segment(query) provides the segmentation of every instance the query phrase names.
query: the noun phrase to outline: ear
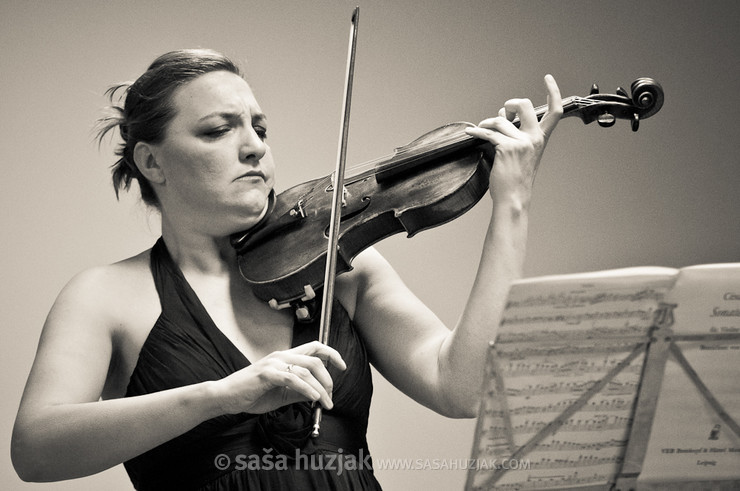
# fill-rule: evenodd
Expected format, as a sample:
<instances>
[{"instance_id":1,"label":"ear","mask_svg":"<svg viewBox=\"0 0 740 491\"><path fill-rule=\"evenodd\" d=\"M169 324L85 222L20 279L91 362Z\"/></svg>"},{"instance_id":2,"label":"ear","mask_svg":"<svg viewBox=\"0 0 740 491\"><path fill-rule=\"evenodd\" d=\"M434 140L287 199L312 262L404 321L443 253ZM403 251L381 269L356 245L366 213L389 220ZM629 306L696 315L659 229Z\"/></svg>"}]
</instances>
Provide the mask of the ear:
<instances>
[{"instance_id":1,"label":"ear","mask_svg":"<svg viewBox=\"0 0 740 491\"><path fill-rule=\"evenodd\" d=\"M134 163L147 180L154 184L162 184L166 180L162 169L158 164L154 154L154 150L150 144L143 142L137 142L133 150Z\"/></svg>"}]
</instances>

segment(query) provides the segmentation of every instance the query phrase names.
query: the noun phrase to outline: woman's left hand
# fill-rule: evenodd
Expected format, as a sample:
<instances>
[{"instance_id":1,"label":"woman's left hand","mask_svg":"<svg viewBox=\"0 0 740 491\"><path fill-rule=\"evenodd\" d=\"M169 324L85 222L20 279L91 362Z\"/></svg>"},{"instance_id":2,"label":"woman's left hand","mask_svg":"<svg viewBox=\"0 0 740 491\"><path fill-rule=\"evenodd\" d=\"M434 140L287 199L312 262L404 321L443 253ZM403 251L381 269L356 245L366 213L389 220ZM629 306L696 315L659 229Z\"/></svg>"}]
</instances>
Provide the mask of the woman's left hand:
<instances>
[{"instance_id":1,"label":"woman's left hand","mask_svg":"<svg viewBox=\"0 0 740 491\"><path fill-rule=\"evenodd\" d=\"M485 119L476 127L467 128L466 132L472 136L490 141L495 146L495 158L490 180L490 190L494 202L516 196L525 204L529 202L534 179L546 144L563 113L562 100L557 84L551 75L546 75L545 82L548 93L548 110L539 122L530 99L512 99L506 102L498 117ZM512 122L517 116L521 122L518 129Z\"/></svg>"}]
</instances>

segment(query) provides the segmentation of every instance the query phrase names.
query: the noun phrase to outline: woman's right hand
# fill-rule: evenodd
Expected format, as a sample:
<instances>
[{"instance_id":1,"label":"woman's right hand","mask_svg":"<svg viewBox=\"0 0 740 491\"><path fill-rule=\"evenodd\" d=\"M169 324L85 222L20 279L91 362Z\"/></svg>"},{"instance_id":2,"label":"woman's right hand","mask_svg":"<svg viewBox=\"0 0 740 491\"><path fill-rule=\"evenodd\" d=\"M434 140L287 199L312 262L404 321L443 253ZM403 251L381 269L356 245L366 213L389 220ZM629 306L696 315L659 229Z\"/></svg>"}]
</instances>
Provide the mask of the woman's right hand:
<instances>
[{"instance_id":1,"label":"woman's right hand","mask_svg":"<svg viewBox=\"0 0 740 491\"><path fill-rule=\"evenodd\" d=\"M214 387L225 414L234 414L244 412L257 414L264 413L295 402L310 401L317 401L326 409L331 409L333 405L332 400L333 381L325 365L329 363L341 370L346 370L346 365L338 352L332 348L317 341L313 341L288 350L274 352L245 368L215 382Z\"/></svg>"}]
</instances>

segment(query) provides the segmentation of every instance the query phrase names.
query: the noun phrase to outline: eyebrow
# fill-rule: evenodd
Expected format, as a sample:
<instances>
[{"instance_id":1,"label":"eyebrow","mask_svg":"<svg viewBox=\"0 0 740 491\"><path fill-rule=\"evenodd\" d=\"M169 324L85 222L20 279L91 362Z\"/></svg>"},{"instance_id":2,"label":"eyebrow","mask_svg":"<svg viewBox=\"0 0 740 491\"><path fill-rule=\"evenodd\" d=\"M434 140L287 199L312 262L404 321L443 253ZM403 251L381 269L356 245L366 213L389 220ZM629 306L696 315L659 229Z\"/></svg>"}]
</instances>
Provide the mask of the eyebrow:
<instances>
[{"instance_id":1,"label":"eyebrow","mask_svg":"<svg viewBox=\"0 0 740 491\"><path fill-rule=\"evenodd\" d=\"M216 111L199 118L199 122L206 120L213 117L221 117L225 119L232 119L240 117L244 112L222 111ZM261 112L253 114L251 120L252 124L259 122L264 122L267 120L267 116Z\"/></svg>"}]
</instances>

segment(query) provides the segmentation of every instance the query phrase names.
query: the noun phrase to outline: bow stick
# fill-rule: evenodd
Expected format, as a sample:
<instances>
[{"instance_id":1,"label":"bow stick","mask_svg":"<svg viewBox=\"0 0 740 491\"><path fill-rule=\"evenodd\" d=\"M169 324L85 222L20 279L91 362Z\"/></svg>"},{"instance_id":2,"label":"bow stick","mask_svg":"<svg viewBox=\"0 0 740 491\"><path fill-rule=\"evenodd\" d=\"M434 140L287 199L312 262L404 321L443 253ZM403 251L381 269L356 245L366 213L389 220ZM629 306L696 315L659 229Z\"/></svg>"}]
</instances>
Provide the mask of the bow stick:
<instances>
[{"instance_id":1,"label":"bow stick","mask_svg":"<svg viewBox=\"0 0 740 491\"><path fill-rule=\"evenodd\" d=\"M328 241L327 258L324 281L324 293L322 299L319 337L319 341L328 345L334 292L341 211L344 193L344 175L346 164L346 155L350 116L350 109L358 24L359 18L359 6L354 9L351 24L343 107L343 119L340 131L340 142L338 152L336 169L334 173L332 202ZM320 432L322 409L317 403L314 408L312 437L317 437Z\"/></svg>"}]
</instances>

